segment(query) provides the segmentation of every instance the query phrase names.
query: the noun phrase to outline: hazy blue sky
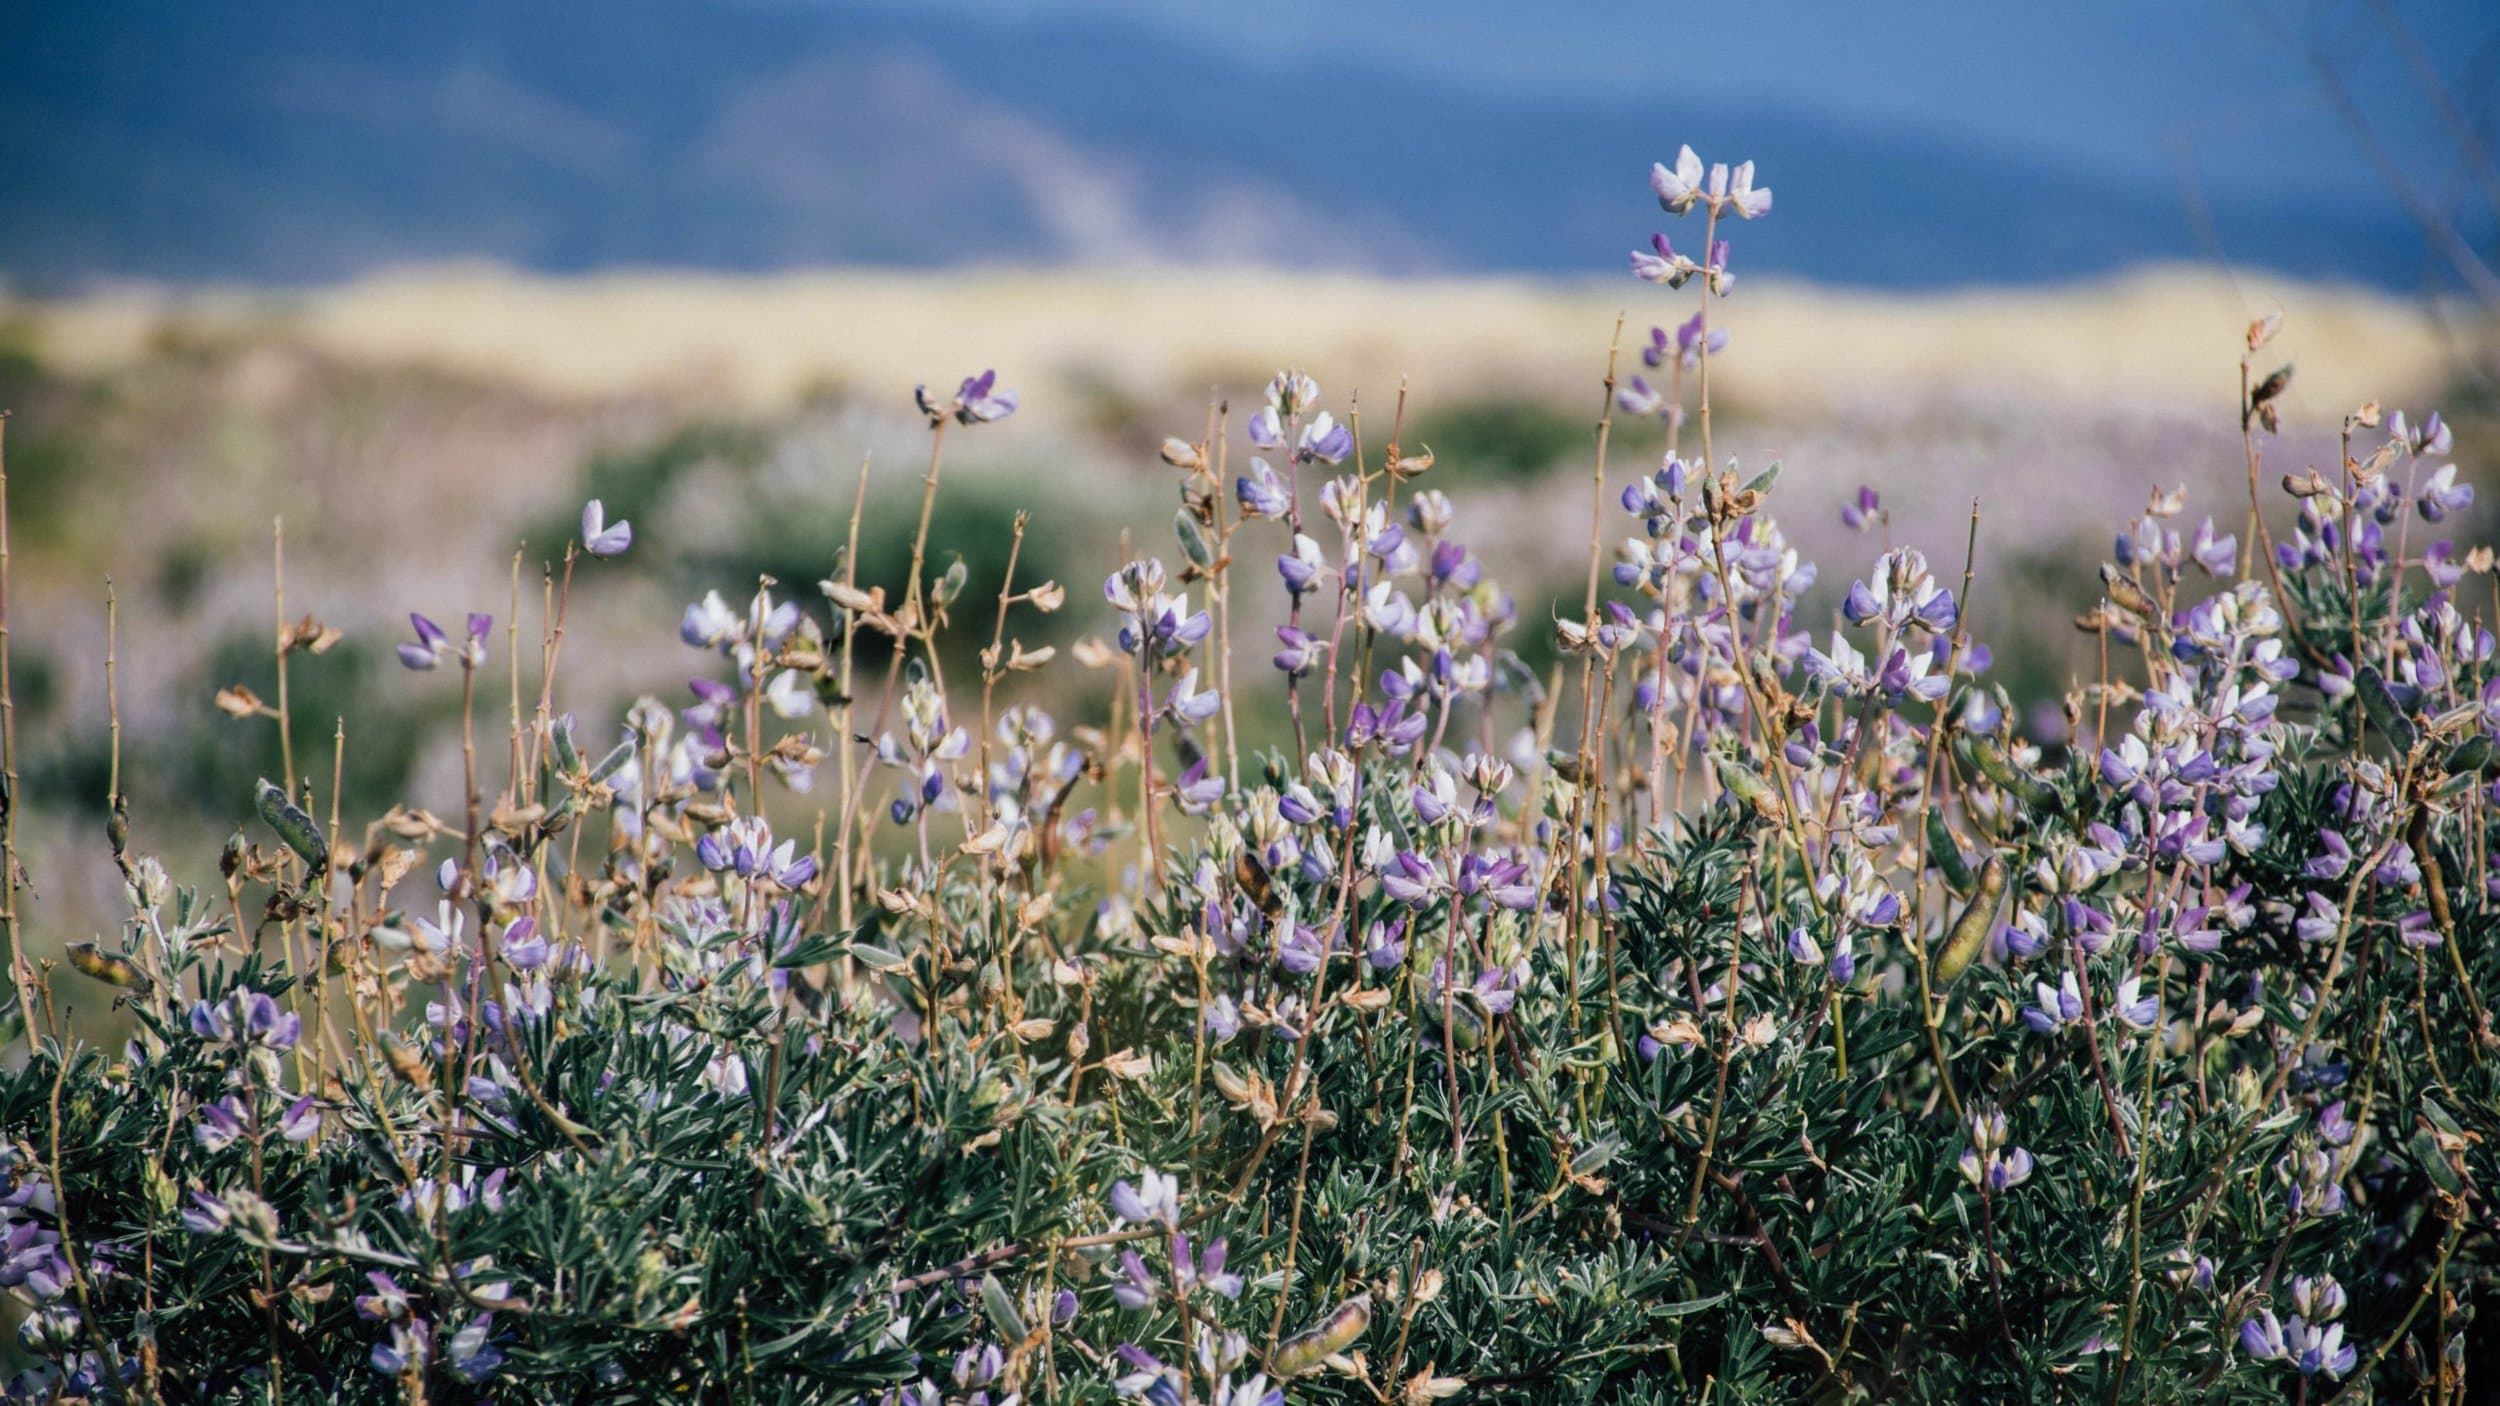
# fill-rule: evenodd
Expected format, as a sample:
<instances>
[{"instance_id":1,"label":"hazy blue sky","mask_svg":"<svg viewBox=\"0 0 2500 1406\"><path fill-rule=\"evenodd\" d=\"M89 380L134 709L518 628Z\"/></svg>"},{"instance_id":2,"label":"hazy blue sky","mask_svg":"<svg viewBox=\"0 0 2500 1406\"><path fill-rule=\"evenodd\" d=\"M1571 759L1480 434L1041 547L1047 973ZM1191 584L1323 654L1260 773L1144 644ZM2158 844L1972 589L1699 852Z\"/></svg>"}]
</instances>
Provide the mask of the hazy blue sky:
<instances>
[{"instance_id":1,"label":"hazy blue sky","mask_svg":"<svg viewBox=\"0 0 2500 1406\"><path fill-rule=\"evenodd\" d=\"M1286 63L1326 59L1462 78L1472 84L1549 92L1688 93L1695 101L1766 100L2103 171L2139 171L2145 180L2176 186L2181 150L2194 149L2204 178L2219 188L2284 193L2356 179L2357 152L2323 98L2307 62L2312 45L2335 53L2373 119L2434 184L2447 175L2454 146L2395 35L2407 33L2443 75L2454 98L2488 126L2500 101L2500 4L2490 0L1960 0L1803 0L1706 6L1654 0L1268 0L1253 4L1148 0L879 0L888 11L992 19L1089 17L1142 23L1207 44Z\"/></svg>"}]
</instances>

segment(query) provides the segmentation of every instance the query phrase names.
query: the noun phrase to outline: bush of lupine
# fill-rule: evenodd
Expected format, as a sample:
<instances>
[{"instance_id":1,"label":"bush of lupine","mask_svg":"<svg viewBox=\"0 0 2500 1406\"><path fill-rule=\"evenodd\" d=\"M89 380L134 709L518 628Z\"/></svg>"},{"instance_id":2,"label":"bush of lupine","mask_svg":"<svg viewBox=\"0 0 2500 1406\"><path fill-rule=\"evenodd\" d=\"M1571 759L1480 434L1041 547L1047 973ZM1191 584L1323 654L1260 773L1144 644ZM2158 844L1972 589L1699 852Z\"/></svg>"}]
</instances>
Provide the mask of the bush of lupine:
<instances>
[{"instance_id":1,"label":"bush of lupine","mask_svg":"<svg viewBox=\"0 0 2500 1406\"><path fill-rule=\"evenodd\" d=\"M2101 670L2030 723L1965 625L1971 573L1897 547L1876 494L1834 505L1870 549L1823 590L1769 515L1772 485L1712 455L1708 389L1732 223L1768 215L1772 193L1687 151L1652 175L1663 208L1704 222L1698 262L1660 235L1631 269L1702 304L1651 335L1596 426L1588 586L1557 619L1526 618L1454 532L1427 452L1335 412L1311 376L1281 373L1254 414L1164 446L1181 500L1168 545L1117 564L1099 595L1014 576L986 601L932 562L945 444L1018 408L989 372L921 400L931 439L911 576L894 597L857 580L855 531L816 593L768 582L685 610L694 676L607 718L559 711L564 606L634 534L591 503L522 659L484 615L448 631L419 616L400 661L467 705L458 805L344 817L309 746L250 802L257 816L187 882L130 845L146 818L112 814L128 920L57 967L27 956L13 848L6 900L21 1059L4 1082L5 1285L24 1308L11 1400L1031 1402L2460 1401L2493 1274L2499 921L2500 677L2480 608L2492 562L2436 536L2468 503L2439 420L2355 410L2339 465L2283 479L2260 466L2284 386L2254 325L2242 356L2248 502L2152 498L2078 607ZM1665 462L1609 466L1608 425L1628 414L1666 419ZM1075 667L1108 711L1063 723L1022 696ZM1101 626L1063 662L1017 636L1063 607ZM110 998L129 1039L92 1049L66 1032ZM311 621L281 636L275 666L311 667L327 633Z\"/></svg>"}]
</instances>

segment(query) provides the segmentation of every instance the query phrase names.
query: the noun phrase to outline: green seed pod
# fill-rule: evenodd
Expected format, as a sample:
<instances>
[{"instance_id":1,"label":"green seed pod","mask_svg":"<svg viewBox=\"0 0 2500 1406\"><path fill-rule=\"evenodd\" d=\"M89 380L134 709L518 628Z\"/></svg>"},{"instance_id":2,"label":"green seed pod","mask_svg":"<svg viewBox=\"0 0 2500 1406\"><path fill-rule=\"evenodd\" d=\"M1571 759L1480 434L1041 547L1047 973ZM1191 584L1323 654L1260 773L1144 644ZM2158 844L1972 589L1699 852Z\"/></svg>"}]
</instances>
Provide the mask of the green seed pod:
<instances>
[{"instance_id":1,"label":"green seed pod","mask_svg":"<svg viewBox=\"0 0 2500 1406\"><path fill-rule=\"evenodd\" d=\"M574 739L572 726L568 717L555 720L550 726L549 732L559 771L565 774L572 774L580 768L581 762Z\"/></svg>"},{"instance_id":2,"label":"green seed pod","mask_svg":"<svg viewBox=\"0 0 2500 1406\"><path fill-rule=\"evenodd\" d=\"M2063 813L2064 799L2054 786L2038 776L2018 771L1994 741L1981 737L1971 739L1966 753L1980 772L1993 784L2019 799L2028 807L2051 814Z\"/></svg>"},{"instance_id":3,"label":"green seed pod","mask_svg":"<svg viewBox=\"0 0 2500 1406\"><path fill-rule=\"evenodd\" d=\"M2500 747L2496 747L2490 737L2479 733L2464 740L2452 750L2445 764L2445 769L2452 777L2469 773L2488 776L2500 771Z\"/></svg>"},{"instance_id":4,"label":"green seed pod","mask_svg":"<svg viewBox=\"0 0 2500 1406\"><path fill-rule=\"evenodd\" d=\"M2157 607L2133 579L2109 563L2103 563L2100 572L2105 590L2113 604L2140 618L2153 618L2157 613Z\"/></svg>"},{"instance_id":5,"label":"green seed pod","mask_svg":"<svg viewBox=\"0 0 2500 1406\"><path fill-rule=\"evenodd\" d=\"M1948 931L1945 941L1934 956L1930 978L1937 987L1949 986L1965 972L1983 949L1999 900L2006 886L2007 868L2001 856L1990 856L1978 875L1977 892Z\"/></svg>"},{"instance_id":6,"label":"green seed pod","mask_svg":"<svg viewBox=\"0 0 2500 1406\"><path fill-rule=\"evenodd\" d=\"M328 864L328 848L314 819L293 802L281 788L264 778L258 783L256 805L260 816L289 848L304 860L314 874L320 874Z\"/></svg>"},{"instance_id":7,"label":"green seed pod","mask_svg":"<svg viewBox=\"0 0 2500 1406\"><path fill-rule=\"evenodd\" d=\"M589 778L592 783L602 783L615 774L634 756L635 741L630 738L619 743L606 754L592 770Z\"/></svg>"},{"instance_id":8,"label":"green seed pod","mask_svg":"<svg viewBox=\"0 0 2500 1406\"><path fill-rule=\"evenodd\" d=\"M2356 689L2369 724L2383 735L2400 751L2409 751L2419 736L2412 718L2405 713L2380 671L2375 666L2365 665L2358 670L2355 680Z\"/></svg>"},{"instance_id":9,"label":"green seed pod","mask_svg":"<svg viewBox=\"0 0 2500 1406\"><path fill-rule=\"evenodd\" d=\"M69 944L66 951L72 966L85 975L121 988L145 992L151 984L148 978L124 956L104 952L93 942Z\"/></svg>"},{"instance_id":10,"label":"green seed pod","mask_svg":"<svg viewBox=\"0 0 2500 1406\"><path fill-rule=\"evenodd\" d=\"M1213 552L1195 515L1185 507L1176 512L1173 526L1180 546L1186 558L1193 564L1202 569L1211 568L1214 558Z\"/></svg>"},{"instance_id":11,"label":"green seed pod","mask_svg":"<svg viewBox=\"0 0 2500 1406\"><path fill-rule=\"evenodd\" d=\"M1029 1330L1006 1290L993 1275L984 1274L979 1286L982 1302L994 1328L1003 1342L1011 1346L1022 1343L1029 1334Z\"/></svg>"},{"instance_id":12,"label":"green seed pod","mask_svg":"<svg viewBox=\"0 0 2500 1406\"><path fill-rule=\"evenodd\" d=\"M1723 788L1765 820L1776 821L1785 813L1779 793L1759 775L1731 759L1720 757L1714 759L1715 770Z\"/></svg>"},{"instance_id":13,"label":"green seed pod","mask_svg":"<svg viewBox=\"0 0 2500 1406\"><path fill-rule=\"evenodd\" d=\"M1316 1369L1329 1357L1344 1351L1355 1343L1369 1327L1371 1315L1369 1295L1361 1295L1340 1305L1311 1329L1295 1336L1278 1346L1268 1365L1278 1376L1290 1378Z\"/></svg>"},{"instance_id":14,"label":"green seed pod","mask_svg":"<svg viewBox=\"0 0 2500 1406\"><path fill-rule=\"evenodd\" d=\"M1971 890L1974 876L1957 843L1950 833L1941 812L1931 809L1927 815L1926 828L1929 861L1937 867L1954 892L1967 895Z\"/></svg>"}]
</instances>

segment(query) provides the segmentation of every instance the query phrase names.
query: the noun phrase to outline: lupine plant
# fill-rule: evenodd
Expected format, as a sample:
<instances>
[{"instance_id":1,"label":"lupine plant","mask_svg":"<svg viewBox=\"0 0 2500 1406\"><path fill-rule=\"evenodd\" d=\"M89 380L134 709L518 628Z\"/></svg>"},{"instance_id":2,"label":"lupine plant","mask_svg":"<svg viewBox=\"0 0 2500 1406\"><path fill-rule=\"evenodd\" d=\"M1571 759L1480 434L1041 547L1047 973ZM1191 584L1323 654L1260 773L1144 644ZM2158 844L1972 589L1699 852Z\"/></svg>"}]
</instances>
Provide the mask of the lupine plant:
<instances>
[{"instance_id":1,"label":"lupine plant","mask_svg":"<svg viewBox=\"0 0 2500 1406\"><path fill-rule=\"evenodd\" d=\"M858 577L856 528L814 593L767 580L704 596L678 622L690 674L610 716L559 708L566 603L642 536L591 502L531 625L413 620L405 683L461 702L462 794L350 818L321 764L263 783L217 864L183 876L133 845L146 824L109 797L127 916L56 969L25 942L12 808L1 900L20 1057L0 1085L0 1282L23 1309L10 1400L1282 1403L2482 1400L2468 1351L2494 1283L2500 1063L2483 986L2500 983L2500 675L2485 611L2492 555L2440 538L2472 508L2440 419L2353 410L2336 464L2266 481L2287 373L2263 365L2274 322L2249 327L2241 357L2246 503L2155 493L2076 604L2098 668L2045 713L2008 694L1972 628L1970 542L1901 546L1875 490L1823 507L1883 544L1823 580L1770 515L1776 468L1748 476L1713 452L1709 367L1732 349L1711 308L1733 290L1726 223L1769 216L1771 191L1686 149L1651 181L1666 214L1702 217L1699 262L1660 233L1630 268L1699 302L1667 312L1595 424L1587 582L1560 608L1523 610L1466 544L1423 451L1286 370L1237 429L1227 409L1163 447L1179 496L1169 544L1107 565L1100 595L1009 574L989 600L928 563L949 433L1005 434L1018 400L988 371L917 399L931 443L909 576L895 595ZM1616 415L1663 418L1666 455L1626 470L1606 458ZM1063 609L1091 627L1065 662L1017 637ZM283 632L275 667L312 667L324 629ZM70 1033L109 1001L128 1036L102 1049ZM1103 710L1063 724L1043 704L1075 696ZM946 632L984 639L969 677Z\"/></svg>"}]
</instances>

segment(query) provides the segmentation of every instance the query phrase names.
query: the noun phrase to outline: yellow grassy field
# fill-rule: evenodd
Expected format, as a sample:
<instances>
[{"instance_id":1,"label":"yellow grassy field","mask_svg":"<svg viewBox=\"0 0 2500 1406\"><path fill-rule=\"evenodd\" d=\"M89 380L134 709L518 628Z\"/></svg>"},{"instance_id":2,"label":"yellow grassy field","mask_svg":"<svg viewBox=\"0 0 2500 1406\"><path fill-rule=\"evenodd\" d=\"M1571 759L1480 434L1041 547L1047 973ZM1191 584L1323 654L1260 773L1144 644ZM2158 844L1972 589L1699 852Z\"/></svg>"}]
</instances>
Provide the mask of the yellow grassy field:
<instances>
[{"instance_id":1,"label":"yellow grassy field","mask_svg":"<svg viewBox=\"0 0 2500 1406\"><path fill-rule=\"evenodd\" d=\"M1246 271L952 272L834 271L751 277L648 272L561 279L479 267L435 267L300 293L109 291L62 301L0 304L46 359L69 370L102 370L137 358L163 328L277 334L353 362L437 367L561 396L670 395L770 409L826 385L879 389L998 365L1040 416L1059 414L1062 398L1031 393L1070 378L1163 394L1220 378L1234 386L1290 360L1377 401L1403 377L1434 396L1506 387L1541 396L1584 390L1593 382L1618 312L1628 314L1627 343L1691 310L1695 300L1626 281L1563 283L1494 278L1404 281ZM1717 371L1729 396L1805 415L1903 398L2025 397L2126 407L2230 403L2238 335L2253 316L2287 314L2278 353L2299 363L2295 415L2329 420L2368 396L2399 404L2437 390L2445 354L2433 320L2419 304L2365 291L2153 269L2113 279L2041 290L1902 295L1749 282L1722 309L1739 340Z\"/></svg>"}]
</instances>

